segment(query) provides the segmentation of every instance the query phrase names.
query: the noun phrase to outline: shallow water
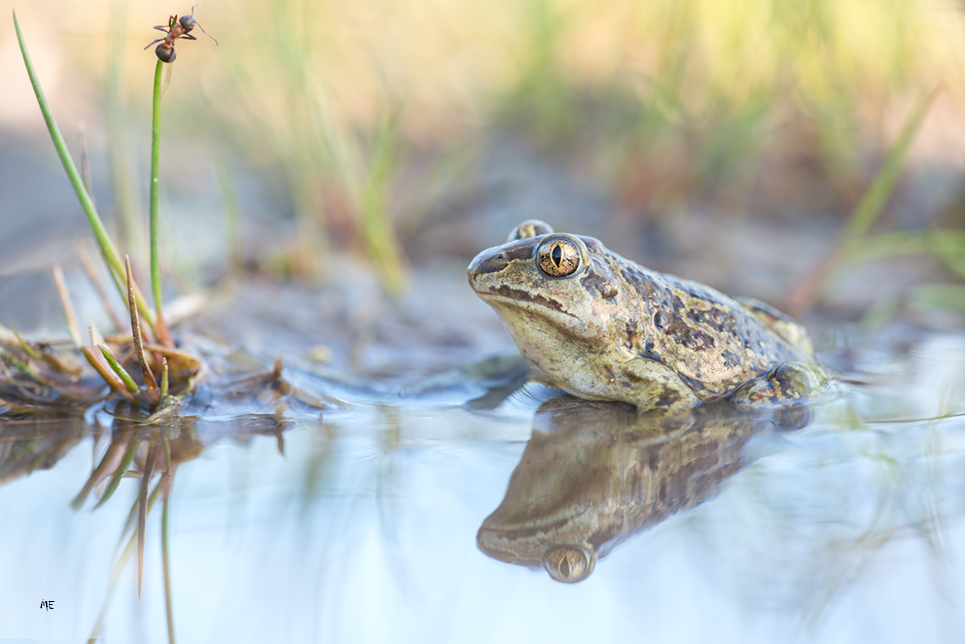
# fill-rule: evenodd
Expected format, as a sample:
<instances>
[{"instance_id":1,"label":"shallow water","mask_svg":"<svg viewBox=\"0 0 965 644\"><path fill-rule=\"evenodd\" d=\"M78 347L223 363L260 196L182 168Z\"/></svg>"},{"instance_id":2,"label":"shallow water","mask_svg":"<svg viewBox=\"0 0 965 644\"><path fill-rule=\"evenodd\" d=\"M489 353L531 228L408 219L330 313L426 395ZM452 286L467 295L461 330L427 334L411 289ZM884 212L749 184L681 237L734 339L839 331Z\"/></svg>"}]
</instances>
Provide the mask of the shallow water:
<instances>
[{"instance_id":1,"label":"shallow water","mask_svg":"<svg viewBox=\"0 0 965 644\"><path fill-rule=\"evenodd\" d=\"M185 460L177 467L170 504L170 551L174 623L178 642L241 641L510 641L921 642L957 641L965 627L965 529L965 336L934 333L903 355L868 356L841 398L813 410L810 424L797 430L800 419L747 418L715 410L643 420L623 406L581 404L530 384L495 406L466 403L479 392L397 396L335 388L327 392L338 402L319 414L305 410L289 413L280 425L267 415L239 424L216 417L181 430ZM0 440L7 469L0 473L0 639L83 641L92 632L107 595L112 554L137 494L139 478L124 479L113 498L95 511L93 497L77 512L68 507L107 447L111 418L90 412L85 420L70 421L61 440L37 450L50 456L51 469L10 473L12 449L26 446L27 428L5 423ZM104 617L105 640L163 642L167 639L158 504L147 518L143 592L138 600L135 564L125 567ZM560 546L570 547L565 573L579 576L582 555L597 559L578 584L554 581L537 559ZM506 563L483 552L501 529L502 557L537 567ZM323 382L295 372L297 384L308 389ZM54 611L39 609L42 600L55 600Z\"/></svg>"}]
</instances>

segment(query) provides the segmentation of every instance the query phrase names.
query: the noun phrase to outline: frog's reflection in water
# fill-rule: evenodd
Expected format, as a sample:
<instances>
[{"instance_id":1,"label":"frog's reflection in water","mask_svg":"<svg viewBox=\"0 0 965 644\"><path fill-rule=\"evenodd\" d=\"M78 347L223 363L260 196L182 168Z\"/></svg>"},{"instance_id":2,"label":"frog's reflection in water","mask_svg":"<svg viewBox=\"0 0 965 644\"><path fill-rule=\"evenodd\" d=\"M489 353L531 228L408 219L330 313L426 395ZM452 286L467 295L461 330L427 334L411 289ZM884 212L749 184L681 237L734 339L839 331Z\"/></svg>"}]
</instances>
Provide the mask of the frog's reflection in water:
<instances>
[{"instance_id":1,"label":"frog's reflection in water","mask_svg":"<svg viewBox=\"0 0 965 644\"><path fill-rule=\"evenodd\" d=\"M582 581L592 573L597 560L634 533L656 524L675 513L697 505L715 494L720 483L740 471L755 458L744 447L752 436L763 431L788 431L802 428L810 422L810 411L802 406L749 414L721 406L704 406L688 411L657 411L639 415L634 407L617 403L590 403L566 395L543 404L535 415L533 433L512 476L503 502L483 523L477 534L477 544L486 555L508 563L545 568L554 580L570 583Z\"/></svg>"}]
</instances>

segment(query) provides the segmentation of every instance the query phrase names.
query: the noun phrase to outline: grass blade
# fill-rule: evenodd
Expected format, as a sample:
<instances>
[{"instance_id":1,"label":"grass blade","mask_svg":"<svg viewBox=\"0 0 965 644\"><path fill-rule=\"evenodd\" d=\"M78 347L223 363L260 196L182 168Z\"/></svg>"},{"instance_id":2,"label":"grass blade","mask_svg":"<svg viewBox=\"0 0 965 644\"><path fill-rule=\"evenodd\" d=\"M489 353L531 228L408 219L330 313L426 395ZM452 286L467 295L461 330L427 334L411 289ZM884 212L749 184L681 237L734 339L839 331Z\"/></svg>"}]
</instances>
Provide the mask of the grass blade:
<instances>
[{"instance_id":1,"label":"grass blade","mask_svg":"<svg viewBox=\"0 0 965 644\"><path fill-rule=\"evenodd\" d=\"M89 363L115 392L120 394L131 401L135 400L124 384L102 359L98 359L97 355L89 347L83 346L81 350Z\"/></svg>"},{"instance_id":2,"label":"grass blade","mask_svg":"<svg viewBox=\"0 0 965 644\"><path fill-rule=\"evenodd\" d=\"M878 218L893 190L902 170L907 153L932 102L940 87L937 83L929 89L918 102L905 123L897 140L861 201L852 213L839 243L845 244L853 242L864 235Z\"/></svg>"},{"instance_id":3,"label":"grass blade","mask_svg":"<svg viewBox=\"0 0 965 644\"><path fill-rule=\"evenodd\" d=\"M121 266L117 252L95 209L93 202L84 185L80 174L75 166L47 102L24 41L15 11L13 17L17 36L23 59L35 94L53 143L86 216L109 265L120 274Z\"/></svg>"},{"instance_id":4,"label":"grass blade","mask_svg":"<svg viewBox=\"0 0 965 644\"><path fill-rule=\"evenodd\" d=\"M856 244L867 232L881 214L897 182L910 146L941 85L935 83L920 99L906 121L898 138L862 199L852 212L847 224L830 253L792 289L785 301L783 309L793 316L800 316L811 307L831 275L850 254L857 251Z\"/></svg>"},{"instance_id":5,"label":"grass blade","mask_svg":"<svg viewBox=\"0 0 965 644\"><path fill-rule=\"evenodd\" d=\"M926 231L923 237L926 247L946 268L955 273L960 277L965 278L965 233L953 230L933 230Z\"/></svg>"},{"instance_id":6,"label":"grass blade","mask_svg":"<svg viewBox=\"0 0 965 644\"><path fill-rule=\"evenodd\" d=\"M378 131L374 144L375 148L366 183L363 189L360 206L363 232L370 254L378 270L385 288L392 295L398 295L405 289L407 281L407 265L404 252L396 237L393 223L386 206L387 196L393 166L397 163L398 109L387 118Z\"/></svg>"},{"instance_id":7,"label":"grass blade","mask_svg":"<svg viewBox=\"0 0 965 644\"><path fill-rule=\"evenodd\" d=\"M127 388L129 392L135 395L139 393L138 387L131 377L122 366L118 363L116 359L107 347L103 345L98 345L99 348L111 367Z\"/></svg>"},{"instance_id":8,"label":"grass blade","mask_svg":"<svg viewBox=\"0 0 965 644\"><path fill-rule=\"evenodd\" d=\"M123 292L120 281L124 273L117 251L97 212L92 199L85 186L82 178L70 155L62 135L50 110L22 35L17 17L14 10L13 17L19 45L28 75L53 143L77 197L119 289ZM138 293L138 304L149 325L153 327L153 318L143 301L143 297Z\"/></svg>"}]
</instances>

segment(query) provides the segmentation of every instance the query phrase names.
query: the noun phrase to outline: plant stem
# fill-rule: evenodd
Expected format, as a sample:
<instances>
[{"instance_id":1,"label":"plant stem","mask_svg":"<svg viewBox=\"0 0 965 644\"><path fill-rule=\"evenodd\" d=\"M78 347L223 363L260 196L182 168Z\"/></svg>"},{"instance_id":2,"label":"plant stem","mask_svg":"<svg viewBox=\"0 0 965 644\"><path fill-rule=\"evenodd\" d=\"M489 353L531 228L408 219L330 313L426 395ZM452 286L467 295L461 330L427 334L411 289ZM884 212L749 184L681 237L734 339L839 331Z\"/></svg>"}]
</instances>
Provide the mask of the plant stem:
<instances>
[{"instance_id":1,"label":"plant stem","mask_svg":"<svg viewBox=\"0 0 965 644\"><path fill-rule=\"evenodd\" d=\"M98 345L98 347L111 367L117 375L123 382L131 394L138 395L139 391L138 387L131 377L119 363L107 347L103 345Z\"/></svg>"},{"instance_id":2,"label":"plant stem","mask_svg":"<svg viewBox=\"0 0 965 644\"><path fill-rule=\"evenodd\" d=\"M156 64L153 93L152 138L150 202L150 255L152 287L155 306L156 318L155 330L160 343L166 346L173 346L162 312L162 295L160 273L158 208L159 194L159 155L160 133L160 111L162 68L164 63L159 59Z\"/></svg>"}]
</instances>

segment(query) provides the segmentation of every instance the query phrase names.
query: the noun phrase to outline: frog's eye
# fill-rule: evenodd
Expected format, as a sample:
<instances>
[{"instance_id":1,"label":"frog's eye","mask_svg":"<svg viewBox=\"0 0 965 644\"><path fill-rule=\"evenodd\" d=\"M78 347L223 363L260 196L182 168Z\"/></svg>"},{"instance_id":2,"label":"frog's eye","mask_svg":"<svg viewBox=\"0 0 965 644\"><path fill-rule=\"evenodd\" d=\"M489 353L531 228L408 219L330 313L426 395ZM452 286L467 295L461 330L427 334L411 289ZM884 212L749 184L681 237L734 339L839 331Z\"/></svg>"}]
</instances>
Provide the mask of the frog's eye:
<instances>
[{"instance_id":1,"label":"frog's eye","mask_svg":"<svg viewBox=\"0 0 965 644\"><path fill-rule=\"evenodd\" d=\"M595 557L587 552L582 548L574 546L561 546L548 551L543 560L544 566L554 580L565 583L574 583L584 580L592 572L595 562Z\"/></svg>"},{"instance_id":2,"label":"frog's eye","mask_svg":"<svg viewBox=\"0 0 965 644\"><path fill-rule=\"evenodd\" d=\"M547 275L553 277L566 277L571 275L579 269L581 262L581 250L572 240L555 237L547 240L539 247L537 259L540 269Z\"/></svg>"},{"instance_id":3,"label":"frog's eye","mask_svg":"<svg viewBox=\"0 0 965 644\"><path fill-rule=\"evenodd\" d=\"M507 242L510 242L541 235L550 234L554 232L551 226L541 220L535 219L530 219L521 223L512 230L508 237Z\"/></svg>"}]
</instances>

